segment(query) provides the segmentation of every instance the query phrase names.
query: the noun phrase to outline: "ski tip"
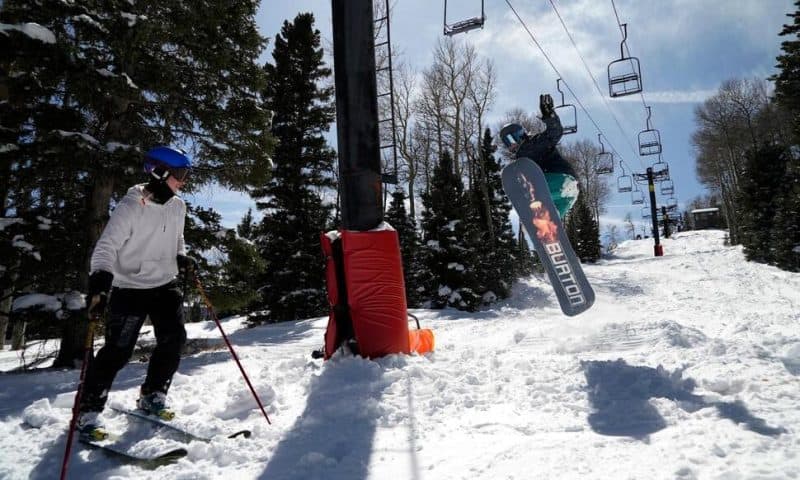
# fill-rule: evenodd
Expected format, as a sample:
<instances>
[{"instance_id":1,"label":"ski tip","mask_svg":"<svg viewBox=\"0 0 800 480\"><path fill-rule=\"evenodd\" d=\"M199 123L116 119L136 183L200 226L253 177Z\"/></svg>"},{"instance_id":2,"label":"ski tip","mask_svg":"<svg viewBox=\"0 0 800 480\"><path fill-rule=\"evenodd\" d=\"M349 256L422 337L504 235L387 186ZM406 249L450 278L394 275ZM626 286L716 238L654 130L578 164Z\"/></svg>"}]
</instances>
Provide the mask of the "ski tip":
<instances>
[{"instance_id":1,"label":"ski tip","mask_svg":"<svg viewBox=\"0 0 800 480\"><path fill-rule=\"evenodd\" d=\"M158 459L175 459L183 457L188 455L188 450L184 448L179 448L172 450L163 454L159 455Z\"/></svg>"},{"instance_id":2,"label":"ski tip","mask_svg":"<svg viewBox=\"0 0 800 480\"><path fill-rule=\"evenodd\" d=\"M249 430L242 430L229 435L228 434L228 438L239 438L237 437L250 438L252 434L253 433Z\"/></svg>"}]
</instances>

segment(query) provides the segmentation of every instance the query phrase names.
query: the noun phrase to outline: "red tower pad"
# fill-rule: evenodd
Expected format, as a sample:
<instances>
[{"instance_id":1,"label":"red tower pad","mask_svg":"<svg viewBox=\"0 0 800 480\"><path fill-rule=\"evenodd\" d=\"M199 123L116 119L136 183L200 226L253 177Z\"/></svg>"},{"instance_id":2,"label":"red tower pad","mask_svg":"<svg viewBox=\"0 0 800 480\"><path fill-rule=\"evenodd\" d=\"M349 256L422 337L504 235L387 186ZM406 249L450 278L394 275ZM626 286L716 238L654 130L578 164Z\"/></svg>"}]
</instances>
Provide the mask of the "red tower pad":
<instances>
[{"instance_id":1,"label":"red tower pad","mask_svg":"<svg viewBox=\"0 0 800 480\"><path fill-rule=\"evenodd\" d=\"M335 314L335 307L339 301L339 295L336 278L336 268L333 256L333 248L331 239L324 233L320 235L322 249L326 260L326 276L327 296L330 309L329 320L325 334L325 359L330 358L338 347L337 332Z\"/></svg>"},{"instance_id":2,"label":"red tower pad","mask_svg":"<svg viewBox=\"0 0 800 480\"><path fill-rule=\"evenodd\" d=\"M395 353L409 353L409 334L404 281L398 236L396 231L390 230L364 232L348 231L341 231L344 265L344 275L351 319L361 355L370 358L374 358Z\"/></svg>"}]
</instances>

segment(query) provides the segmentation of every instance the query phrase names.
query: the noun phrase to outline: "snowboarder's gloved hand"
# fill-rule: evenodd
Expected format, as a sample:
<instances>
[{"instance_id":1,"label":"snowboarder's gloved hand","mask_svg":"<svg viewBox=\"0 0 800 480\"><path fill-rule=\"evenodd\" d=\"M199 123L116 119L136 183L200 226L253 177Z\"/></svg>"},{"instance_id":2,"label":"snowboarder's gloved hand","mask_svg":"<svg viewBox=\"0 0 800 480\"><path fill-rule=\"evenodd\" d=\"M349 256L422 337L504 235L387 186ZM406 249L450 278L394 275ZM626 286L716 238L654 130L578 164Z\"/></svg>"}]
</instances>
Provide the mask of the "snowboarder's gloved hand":
<instances>
[{"instance_id":1,"label":"snowboarder's gloved hand","mask_svg":"<svg viewBox=\"0 0 800 480\"><path fill-rule=\"evenodd\" d=\"M89 278L89 303L88 312L90 316L103 312L106 306L113 279L113 274L104 270L99 270L92 273Z\"/></svg>"},{"instance_id":2,"label":"snowboarder's gloved hand","mask_svg":"<svg viewBox=\"0 0 800 480\"><path fill-rule=\"evenodd\" d=\"M552 98L549 94L540 95L540 108L543 119L552 117L555 113L554 108L554 103Z\"/></svg>"},{"instance_id":3,"label":"snowboarder's gloved hand","mask_svg":"<svg viewBox=\"0 0 800 480\"><path fill-rule=\"evenodd\" d=\"M198 261L194 258L190 256L178 254L177 257L177 263L179 272L186 275L192 276L199 270L199 266Z\"/></svg>"}]
</instances>

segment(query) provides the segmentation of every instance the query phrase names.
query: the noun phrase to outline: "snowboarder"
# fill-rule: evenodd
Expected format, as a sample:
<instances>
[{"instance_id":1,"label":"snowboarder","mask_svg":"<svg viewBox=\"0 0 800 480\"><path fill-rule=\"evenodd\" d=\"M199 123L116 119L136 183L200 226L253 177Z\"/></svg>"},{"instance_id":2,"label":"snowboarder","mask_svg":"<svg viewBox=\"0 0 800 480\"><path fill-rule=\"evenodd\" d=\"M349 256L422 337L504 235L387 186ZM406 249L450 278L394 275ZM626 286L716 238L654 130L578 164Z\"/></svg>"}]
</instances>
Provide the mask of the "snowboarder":
<instances>
[{"instance_id":1,"label":"snowboarder","mask_svg":"<svg viewBox=\"0 0 800 480\"><path fill-rule=\"evenodd\" d=\"M515 158L528 158L536 162L545 174L549 190L561 218L567 214L577 201L579 190L577 176L572 166L561 156L556 147L561 138L563 131L562 125L559 118L556 114L552 97L548 94L540 95L541 118L547 128L542 132L531 137L520 124L510 123L503 126L500 132L501 139L508 150Z\"/></svg>"},{"instance_id":2,"label":"snowboarder","mask_svg":"<svg viewBox=\"0 0 800 480\"><path fill-rule=\"evenodd\" d=\"M81 435L94 441L108 437L98 417L105 405L109 390L117 373L129 361L144 320L149 316L155 333L156 345L149 362L146 376L136 406L147 413L169 421L175 414L165 406L166 394L180 361L180 353L186 339L183 314L183 295L176 278L179 271L190 276L197 268L196 260L186 255L183 234L186 211L186 204L177 194L184 185L191 168L191 161L182 150L161 146L148 150L143 166L150 182L131 187L124 198L118 203L93 251L89 284L89 315L103 312L108 301L109 312L105 327L105 343L88 366L79 411L78 428Z\"/></svg>"}]
</instances>

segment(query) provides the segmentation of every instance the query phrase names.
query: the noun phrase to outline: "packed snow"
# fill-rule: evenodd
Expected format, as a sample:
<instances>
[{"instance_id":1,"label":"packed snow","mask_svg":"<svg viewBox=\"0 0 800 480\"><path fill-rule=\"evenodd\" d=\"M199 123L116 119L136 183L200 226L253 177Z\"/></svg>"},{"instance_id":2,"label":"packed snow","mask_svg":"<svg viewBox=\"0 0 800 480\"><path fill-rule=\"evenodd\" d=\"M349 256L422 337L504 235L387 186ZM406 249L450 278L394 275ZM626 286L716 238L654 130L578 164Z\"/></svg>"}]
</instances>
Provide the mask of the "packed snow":
<instances>
[{"instance_id":1,"label":"packed snow","mask_svg":"<svg viewBox=\"0 0 800 480\"><path fill-rule=\"evenodd\" d=\"M339 354L329 361L313 360L309 354L321 345L327 319L312 319L245 329L241 317L222 322L272 422L267 424L212 323L189 324L189 337L210 339L211 349L184 358L169 395L179 424L203 435L216 435L210 443L191 441L107 410L103 415L109 429L122 435L119 445L140 453L185 445L187 457L149 471L76 444L70 463L70 478L203 479L534 479L788 479L800 477L800 275L745 261L740 247L725 247L723 231L683 232L663 241L665 257L654 257L652 240L624 241L611 256L585 270L598 295L595 306L588 312L573 318L563 316L550 286L538 276L516 284L513 297L481 312L414 310L422 325L436 331L436 352L420 356L393 355L373 361ZM50 370L0 376L0 479L51 479L59 472L79 372ZM132 407L147 366L135 357L119 375L109 399L111 405ZM252 438L227 439L224 434L244 428L253 430ZM142 340L153 342L149 327Z\"/></svg>"}]
</instances>

